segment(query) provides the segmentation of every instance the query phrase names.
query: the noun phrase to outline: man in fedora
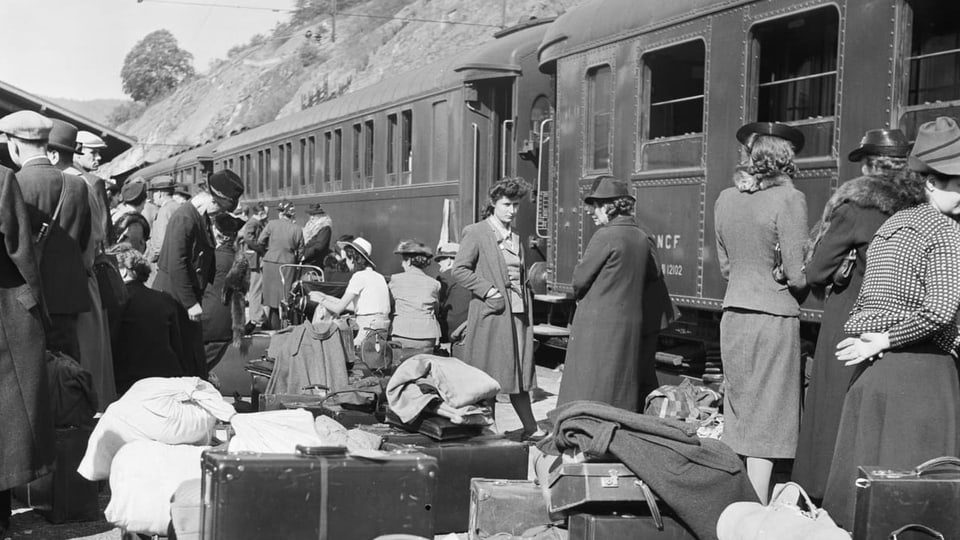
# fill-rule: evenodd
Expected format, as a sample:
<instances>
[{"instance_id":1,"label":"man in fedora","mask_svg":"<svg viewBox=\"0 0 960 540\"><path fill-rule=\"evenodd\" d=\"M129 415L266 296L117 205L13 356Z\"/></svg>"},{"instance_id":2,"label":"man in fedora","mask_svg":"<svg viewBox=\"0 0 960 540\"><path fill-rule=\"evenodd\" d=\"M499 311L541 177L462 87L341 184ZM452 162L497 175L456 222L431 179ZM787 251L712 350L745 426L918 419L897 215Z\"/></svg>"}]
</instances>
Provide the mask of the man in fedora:
<instances>
[{"instance_id":1,"label":"man in fedora","mask_svg":"<svg viewBox=\"0 0 960 540\"><path fill-rule=\"evenodd\" d=\"M49 231L41 251L37 253L44 296L51 323L47 333L47 346L50 350L62 352L78 360L82 361L77 334L77 315L91 309L87 283L87 272L82 256L89 244L91 219L86 182L74 176L65 174L54 167L47 155L47 146L53 125L51 120L33 111L18 111L0 119L0 132L6 139L9 153L13 161L20 169L16 176L29 212L34 236L44 227ZM52 219L59 204L60 208L57 221Z\"/></svg>"},{"instance_id":2,"label":"man in fedora","mask_svg":"<svg viewBox=\"0 0 960 540\"><path fill-rule=\"evenodd\" d=\"M169 293L186 309L189 321L182 330L188 336L184 341L190 343L192 350L187 353L195 375L207 376L203 350L201 318L203 313L202 301L205 288L215 278L215 245L211 225L212 216L222 212L231 212L236 208L243 193L243 184L239 176L229 169L223 169L209 176L208 191L199 192L188 203L177 208L170 219L159 254L157 276L153 285L155 289Z\"/></svg>"},{"instance_id":3,"label":"man in fedora","mask_svg":"<svg viewBox=\"0 0 960 540\"><path fill-rule=\"evenodd\" d=\"M173 196L174 200L182 204L190 200L192 196L191 189L187 184L183 183L177 183L174 190Z\"/></svg>"},{"instance_id":4,"label":"man in fedora","mask_svg":"<svg viewBox=\"0 0 960 540\"><path fill-rule=\"evenodd\" d=\"M164 238L167 226L171 217L181 203L174 199L174 192L177 186L173 178L167 175L161 175L151 179L149 184L148 191L153 204L159 209L151 227L151 236L148 244L147 259L153 266L157 262Z\"/></svg>"}]
</instances>

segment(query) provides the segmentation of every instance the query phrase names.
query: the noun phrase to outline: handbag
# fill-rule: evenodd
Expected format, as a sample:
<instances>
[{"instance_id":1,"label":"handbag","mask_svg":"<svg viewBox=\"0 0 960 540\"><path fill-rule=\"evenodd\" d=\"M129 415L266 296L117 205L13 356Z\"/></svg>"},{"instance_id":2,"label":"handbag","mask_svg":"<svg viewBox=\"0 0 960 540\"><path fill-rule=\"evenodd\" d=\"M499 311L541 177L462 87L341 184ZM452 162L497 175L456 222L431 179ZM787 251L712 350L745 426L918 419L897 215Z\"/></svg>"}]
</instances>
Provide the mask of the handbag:
<instances>
[{"instance_id":1,"label":"handbag","mask_svg":"<svg viewBox=\"0 0 960 540\"><path fill-rule=\"evenodd\" d=\"M783 268L781 247L779 242L777 242L774 247L774 265L772 271L773 280L780 284L787 284L787 278Z\"/></svg>"},{"instance_id":2,"label":"handbag","mask_svg":"<svg viewBox=\"0 0 960 540\"><path fill-rule=\"evenodd\" d=\"M720 516L717 525L717 540L851 540L849 533L837 526L825 510L817 508L803 489L797 483L789 482L775 487L769 504L765 506L755 502L735 502L726 507Z\"/></svg>"},{"instance_id":3,"label":"handbag","mask_svg":"<svg viewBox=\"0 0 960 540\"><path fill-rule=\"evenodd\" d=\"M101 253L96 256L94 263L94 274L98 283L100 297L103 309L109 310L116 309L126 303L128 296L125 284L119 270L119 264L115 256L105 253Z\"/></svg>"},{"instance_id":4,"label":"handbag","mask_svg":"<svg viewBox=\"0 0 960 540\"><path fill-rule=\"evenodd\" d=\"M833 273L832 280L833 288L840 289L844 288L850 283L856 264L857 252L856 248L852 248L846 255L837 270Z\"/></svg>"}]
</instances>

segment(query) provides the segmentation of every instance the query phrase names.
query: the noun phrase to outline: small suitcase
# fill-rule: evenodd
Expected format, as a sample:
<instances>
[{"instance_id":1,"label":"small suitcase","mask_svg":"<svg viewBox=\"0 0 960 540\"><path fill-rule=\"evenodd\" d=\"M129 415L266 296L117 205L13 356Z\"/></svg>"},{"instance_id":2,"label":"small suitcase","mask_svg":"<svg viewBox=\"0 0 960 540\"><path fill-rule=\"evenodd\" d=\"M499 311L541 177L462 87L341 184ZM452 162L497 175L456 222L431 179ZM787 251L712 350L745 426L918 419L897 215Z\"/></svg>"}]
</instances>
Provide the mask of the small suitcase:
<instances>
[{"instance_id":1,"label":"small suitcase","mask_svg":"<svg viewBox=\"0 0 960 540\"><path fill-rule=\"evenodd\" d=\"M697 540L695 536L679 522L668 516L663 517L662 528L658 528L653 516L607 515L575 514L568 517L568 526L569 540Z\"/></svg>"},{"instance_id":2,"label":"small suitcase","mask_svg":"<svg viewBox=\"0 0 960 540\"><path fill-rule=\"evenodd\" d=\"M405 423L389 409L386 412L386 422L401 429L426 435L436 441L450 441L480 436L486 426L454 424L449 418L434 415L430 416L423 414L409 422Z\"/></svg>"},{"instance_id":3,"label":"small suitcase","mask_svg":"<svg viewBox=\"0 0 960 540\"><path fill-rule=\"evenodd\" d=\"M486 539L499 533L519 534L534 527L551 523L546 502L541 489L535 482L526 480L512 480L475 478L471 479L468 540Z\"/></svg>"},{"instance_id":4,"label":"small suitcase","mask_svg":"<svg viewBox=\"0 0 960 540\"><path fill-rule=\"evenodd\" d=\"M960 538L960 459L953 457L941 457L926 462L911 470L891 470L879 467L860 467L856 484L857 491L853 535L854 540L886 539L893 532L908 524L919 524L938 532L948 539ZM932 535L912 530L898 534L898 540L929 539Z\"/></svg>"},{"instance_id":5,"label":"small suitcase","mask_svg":"<svg viewBox=\"0 0 960 540\"><path fill-rule=\"evenodd\" d=\"M332 455L311 455L325 453L330 447L302 448L301 454L231 454L220 451L207 451L203 453L202 518L202 540L229 540L251 538L353 540L369 540L380 535L400 533L433 537L433 508L437 474L436 458L417 453L389 454L378 460L343 455L343 448L337 447Z\"/></svg>"},{"instance_id":6,"label":"small suitcase","mask_svg":"<svg viewBox=\"0 0 960 540\"><path fill-rule=\"evenodd\" d=\"M404 445L386 442L382 447L387 450L420 452L438 459L438 484L434 507L435 533L439 534L463 532L468 528L470 507L470 487L472 478L494 478L512 480L527 480L529 449L527 445L494 436L453 442L430 442L414 445Z\"/></svg>"},{"instance_id":7,"label":"small suitcase","mask_svg":"<svg viewBox=\"0 0 960 540\"><path fill-rule=\"evenodd\" d=\"M37 479L24 486L14 488L14 495L27 506L31 506L51 523L57 524L67 522L96 521L102 517L99 507L97 482L87 480L78 474L77 469L86 451L87 443L92 432L92 428L56 428L55 433L56 452L53 472Z\"/></svg>"},{"instance_id":8,"label":"small suitcase","mask_svg":"<svg viewBox=\"0 0 960 540\"><path fill-rule=\"evenodd\" d=\"M563 463L549 474L549 507L551 512L569 512L573 510L584 512L601 508L608 511L617 509L645 513L651 512L656 513L656 500L651 490L629 469L621 463L602 463L589 462L585 463Z\"/></svg>"},{"instance_id":9,"label":"small suitcase","mask_svg":"<svg viewBox=\"0 0 960 540\"><path fill-rule=\"evenodd\" d=\"M385 423L372 424L357 426L361 430L379 436L384 444L391 443L401 445L408 445L429 444L435 441L427 436L419 433L412 433L407 431Z\"/></svg>"}]
</instances>

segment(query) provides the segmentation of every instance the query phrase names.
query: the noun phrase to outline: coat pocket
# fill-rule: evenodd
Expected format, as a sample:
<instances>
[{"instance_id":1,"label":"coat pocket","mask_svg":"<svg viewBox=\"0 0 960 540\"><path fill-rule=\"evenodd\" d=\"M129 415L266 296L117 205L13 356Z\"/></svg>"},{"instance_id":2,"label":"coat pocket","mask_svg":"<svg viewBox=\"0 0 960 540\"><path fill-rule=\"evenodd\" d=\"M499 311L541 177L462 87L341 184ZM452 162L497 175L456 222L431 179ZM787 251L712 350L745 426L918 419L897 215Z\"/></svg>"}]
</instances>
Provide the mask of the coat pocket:
<instances>
[{"instance_id":1,"label":"coat pocket","mask_svg":"<svg viewBox=\"0 0 960 540\"><path fill-rule=\"evenodd\" d=\"M483 301L487 308L491 310L495 314L500 314L505 310L506 306L506 301L504 297L500 296L501 297L493 297L485 299Z\"/></svg>"}]
</instances>

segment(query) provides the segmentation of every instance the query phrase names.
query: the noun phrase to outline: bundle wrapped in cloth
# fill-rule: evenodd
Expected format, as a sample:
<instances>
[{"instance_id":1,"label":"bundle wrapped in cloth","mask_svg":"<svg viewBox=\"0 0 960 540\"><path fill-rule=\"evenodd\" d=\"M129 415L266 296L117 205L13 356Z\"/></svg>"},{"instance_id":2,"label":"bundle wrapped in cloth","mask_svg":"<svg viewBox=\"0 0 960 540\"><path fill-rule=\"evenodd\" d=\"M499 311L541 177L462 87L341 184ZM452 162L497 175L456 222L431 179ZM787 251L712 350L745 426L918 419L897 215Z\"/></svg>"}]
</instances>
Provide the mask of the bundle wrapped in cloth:
<instances>
[{"instance_id":1,"label":"bundle wrapped in cloth","mask_svg":"<svg viewBox=\"0 0 960 540\"><path fill-rule=\"evenodd\" d=\"M386 390L387 400L392 411L402 422L411 422L427 409L436 414L450 419L454 423L488 425L492 423L489 408L477 404L483 401L495 397L500 389L498 382L482 371L454 358L420 354L407 359L398 367L389 381Z\"/></svg>"},{"instance_id":2,"label":"bundle wrapped in cloth","mask_svg":"<svg viewBox=\"0 0 960 540\"><path fill-rule=\"evenodd\" d=\"M321 446L344 446L351 453L367 450L377 450L382 442L378 435L366 433L357 429L349 430L338 422L326 416L313 417L311 413L303 409L282 409L256 413L239 414L234 417L232 424L235 434L231 439L229 445L229 452L284 453L295 454L298 446L312 447Z\"/></svg>"}]
</instances>

